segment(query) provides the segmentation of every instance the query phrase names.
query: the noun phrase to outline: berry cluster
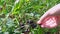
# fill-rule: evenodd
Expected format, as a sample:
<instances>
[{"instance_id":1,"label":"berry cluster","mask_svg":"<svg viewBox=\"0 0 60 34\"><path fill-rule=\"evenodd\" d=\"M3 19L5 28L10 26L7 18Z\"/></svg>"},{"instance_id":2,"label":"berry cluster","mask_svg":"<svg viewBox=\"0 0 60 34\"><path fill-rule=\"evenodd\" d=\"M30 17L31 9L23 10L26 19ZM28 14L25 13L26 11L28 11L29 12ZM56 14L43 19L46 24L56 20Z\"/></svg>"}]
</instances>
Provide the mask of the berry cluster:
<instances>
[{"instance_id":1,"label":"berry cluster","mask_svg":"<svg viewBox=\"0 0 60 34\"><path fill-rule=\"evenodd\" d=\"M33 28L35 28L37 26L34 22L33 20L28 20L27 23Z\"/></svg>"},{"instance_id":2,"label":"berry cluster","mask_svg":"<svg viewBox=\"0 0 60 34\"><path fill-rule=\"evenodd\" d=\"M20 25L20 29L23 30L22 33L27 34L30 32L30 28L34 29L34 28L38 27L37 26L34 22L33 20L27 20L27 23L25 24L21 22Z\"/></svg>"}]
</instances>

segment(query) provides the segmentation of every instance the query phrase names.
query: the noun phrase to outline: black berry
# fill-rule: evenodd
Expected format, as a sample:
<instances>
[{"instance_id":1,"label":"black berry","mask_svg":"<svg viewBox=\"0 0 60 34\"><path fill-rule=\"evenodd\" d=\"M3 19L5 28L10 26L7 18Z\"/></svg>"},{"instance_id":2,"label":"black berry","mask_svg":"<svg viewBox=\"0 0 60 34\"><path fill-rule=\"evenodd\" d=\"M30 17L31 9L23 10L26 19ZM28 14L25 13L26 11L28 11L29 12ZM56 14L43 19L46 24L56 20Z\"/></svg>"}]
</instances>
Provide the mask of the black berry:
<instances>
[{"instance_id":1,"label":"black berry","mask_svg":"<svg viewBox=\"0 0 60 34\"><path fill-rule=\"evenodd\" d=\"M22 33L27 34L29 34L30 30L29 29L25 29L27 30L22 31Z\"/></svg>"},{"instance_id":2,"label":"black berry","mask_svg":"<svg viewBox=\"0 0 60 34\"><path fill-rule=\"evenodd\" d=\"M33 20L28 20L27 22L28 24L32 24L33 22Z\"/></svg>"},{"instance_id":3,"label":"black berry","mask_svg":"<svg viewBox=\"0 0 60 34\"><path fill-rule=\"evenodd\" d=\"M25 33L25 31L22 31L22 33Z\"/></svg>"},{"instance_id":4,"label":"black berry","mask_svg":"<svg viewBox=\"0 0 60 34\"><path fill-rule=\"evenodd\" d=\"M26 28L25 32L29 32L31 30L27 29Z\"/></svg>"},{"instance_id":5,"label":"black berry","mask_svg":"<svg viewBox=\"0 0 60 34\"><path fill-rule=\"evenodd\" d=\"M23 29L24 29L24 24L22 23L20 23L20 28Z\"/></svg>"},{"instance_id":6,"label":"black berry","mask_svg":"<svg viewBox=\"0 0 60 34\"><path fill-rule=\"evenodd\" d=\"M31 25L32 28L36 28L37 26L38 25L34 23L32 24Z\"/></svg>"},{"instance_id":7,"label":"black berry","mask_svg":"<svg viewBox=\"0 0 60 34\"><path fill-rule=\"evenodd\" d=\"M22 23L20 23L20 26L24 26L24 24Z\"/></svg>"}]
</instances>

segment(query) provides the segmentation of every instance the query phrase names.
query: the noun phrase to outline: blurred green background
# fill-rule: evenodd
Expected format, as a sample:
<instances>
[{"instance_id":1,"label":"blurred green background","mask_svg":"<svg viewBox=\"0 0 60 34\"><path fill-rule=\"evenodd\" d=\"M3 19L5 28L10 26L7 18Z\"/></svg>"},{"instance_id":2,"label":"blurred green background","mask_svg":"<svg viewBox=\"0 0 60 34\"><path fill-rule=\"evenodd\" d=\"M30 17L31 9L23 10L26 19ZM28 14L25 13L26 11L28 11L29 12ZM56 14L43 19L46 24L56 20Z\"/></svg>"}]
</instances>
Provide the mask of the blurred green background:
<instances>
[{"instance_id":1,"label":"blurred green background","mask_svg":"<svg viewBox=\"0 0 60 34\"><path fill-rule=\"evenodd\" d=\"M39 20L40 17L44 14L46 11L52 7L60 3L60 0L0 0L0 34L23 34L22 32L26 29L23 30L23 29L21 29L20 24L22 22L23 23L26 25L27 24L26 22L27 22L27 20L33 20L34 22L36 24L37 21ZM29 25L30 28L29 29L31 30L27 33L26 34L59 34L59 28L53 28L53 29L42 28L38 24L37 27L34 28L31 28L31 26ZM25 33L24 33L25 34Z\"/></svg>"}]
</instances>

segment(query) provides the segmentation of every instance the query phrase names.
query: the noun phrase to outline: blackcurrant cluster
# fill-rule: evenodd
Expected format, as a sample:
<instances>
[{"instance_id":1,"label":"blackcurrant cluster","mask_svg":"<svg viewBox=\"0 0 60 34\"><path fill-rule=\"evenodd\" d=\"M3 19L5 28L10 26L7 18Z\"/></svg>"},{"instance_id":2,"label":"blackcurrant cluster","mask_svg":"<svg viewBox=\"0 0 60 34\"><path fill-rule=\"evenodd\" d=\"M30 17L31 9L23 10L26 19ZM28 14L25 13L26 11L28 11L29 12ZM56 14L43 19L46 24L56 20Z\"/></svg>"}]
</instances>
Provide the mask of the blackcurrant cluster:
<instances>
[{"instance_id":1,"label":"blackcurrant cluster","mask_svg":"<svg viewBox=\"0 0 60 34\"><path fill-rule=\"evenodd\" d=\"M37 23L36 25L33 20L27 20L27 23L25 24L21 22L20 24L20 28L22 31L22 33L27 34L30 32L30 28L34 29L35 28L37 27Z\"/></svg>"},{"instance_id":2,"label":"blackcurrant cluster","mask_svg":"<svg viewBox=\"0 0 60 34\"><path fill-rule=\"evenodd\" d=\"M33 20L28 20L27 22L32 28L36 28L37 27L37 23L36 25Z\"/></svg>"},{"instance_id":3,"label":"blackcurrant cluster","mask_svg":"<svg viewBox=\"0 0 60 34\"><path fill-rule=\"evenodd\" d=\"M22 33L27 34L29 34L30 30L29 29L25 29L27 30L22 31Z\"/></svg>"},{"instance_id":4,"label":"blackcurrant cluster","mask_svg":"<svg viewBox=\"0 0 60 34\"><path fill-rule=\"evenodd\" d=\"M22 31L22 33L27 34L30 32L30 29L29 29L27 24L21 23L20 24L20 28Z\"/></svg>"}]
</instances>

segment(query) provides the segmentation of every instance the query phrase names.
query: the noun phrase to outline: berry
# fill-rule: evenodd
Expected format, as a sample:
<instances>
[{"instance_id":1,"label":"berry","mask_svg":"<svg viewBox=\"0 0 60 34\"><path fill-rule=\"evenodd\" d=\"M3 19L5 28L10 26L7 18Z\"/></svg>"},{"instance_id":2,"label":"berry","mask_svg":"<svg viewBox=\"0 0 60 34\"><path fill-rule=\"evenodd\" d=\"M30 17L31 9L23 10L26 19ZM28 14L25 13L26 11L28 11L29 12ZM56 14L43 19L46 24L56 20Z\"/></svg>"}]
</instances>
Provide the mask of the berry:
<instances>
[{"instance_id":1,"label":"berry","mask_svg":"<svg viewBox=\"0 0 60 34\"><path fill-rule=\"evenodd\" d=\"M30 30L28 29L24 30L26 31L22 31L22 33L27 34L29 34Z\"/></svg>"},{"instance_id":2,"label":"berry","mask_svg":"<svg viewBox=\"0 0 60 34\"><path fill-rule=\"evenodd\" d=\"M32 28L36 28L37 26L38 25L34 23L32 24L31 25Z\"/></svg>"},{"instance_id":3,"label":"berry","mask_svg":"<svg viewBox=\"0 0 60 34\"><path fill-rule=\"evenodd\" d=\"M28 24L32 24L33 22L33 20L28 20L27 22Z\"/></svg>"},{"instance_id":4,"label":"berry","mask_svg":"<svg viewBox=\"0 0 60 34\"><path fill-rule=\"evenodd\" d=\"M22 29L24 29L24 26L19 27Z\"/></svg>"},{"instance_id":5,"label":"berry","mask_svg":"<svg viewBox=\"0 0 60 34\"><path fill-rule=\"evenodd\" d=\"M23 29L24 29L24 24L22 23L20 23L20 28Z\"/></svg>"},{"instance_id":6,"label":"berry","mask_svg":"<svg viewBox=\"0 0 60 34\"><path fill-rule=\"evenodd\" d=\"M35 28L37 26L34 22L33 20L28 20L27 23L33 28Z\"/></svg>"},{"instance_id":7,"label":"berry","mask_svg":"<svg viewBox=\"0 0 60 34\"><path fill-rule=\"evenodd\" d=\"M27 29L26 28L25 32L29 32L31 30Z\"/></svg>"},{"instance_id":8,"label":"berry","mask_svg":"<svg viewBox=\"0 0 60 34\"><path fill-rule=\"evenodd\" d=\"M20 23L20 26L24 26L24 24L22 23Z\"/></svg>"},{"instance_id":9,"label":"berry","mask_svg":"<svg viewBox=\"0 0 60 34\"><path fill-rule=\"evenodd\" d=\"M25 31L22 31L22 33L25 33Z\"/></svg>"}]
</instances>

